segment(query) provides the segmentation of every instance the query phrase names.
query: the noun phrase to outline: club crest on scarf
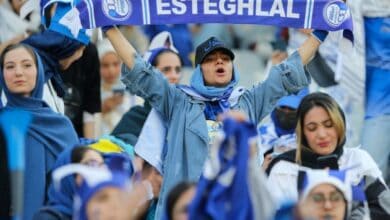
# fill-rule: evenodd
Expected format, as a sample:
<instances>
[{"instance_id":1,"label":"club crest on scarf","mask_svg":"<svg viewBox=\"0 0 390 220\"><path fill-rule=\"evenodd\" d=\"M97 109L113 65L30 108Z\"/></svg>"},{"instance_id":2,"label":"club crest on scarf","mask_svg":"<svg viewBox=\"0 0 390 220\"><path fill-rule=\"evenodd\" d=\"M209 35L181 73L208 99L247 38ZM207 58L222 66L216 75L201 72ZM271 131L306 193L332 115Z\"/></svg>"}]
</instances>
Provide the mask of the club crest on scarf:
<instances>
[{"instance_id":1,"label":"club crest on scarf","mask_svg":"<svg viewBox=\"0 0 390 220\"><path fill-rule=\"evenodd\" d=\"M105 15L109 18L115 20L121 21L125 20L131 15L132 11L132 6L130 1L126 0L103 0L102 3L102 8Z\"/></svg>"},{"instance_id":2,"label":"club crest on scarf","mask_svg":"<svg viewBox=\"0 0 390 220\"><path fill-rule=\"evenodd\" d=\"M341 25L342 23L350 17L350 12L349 10L343 2L339 1L334 1L329 3L324 7L323 12L324 19L330 26L337 27Z\"/></svg>"}]
</instances>

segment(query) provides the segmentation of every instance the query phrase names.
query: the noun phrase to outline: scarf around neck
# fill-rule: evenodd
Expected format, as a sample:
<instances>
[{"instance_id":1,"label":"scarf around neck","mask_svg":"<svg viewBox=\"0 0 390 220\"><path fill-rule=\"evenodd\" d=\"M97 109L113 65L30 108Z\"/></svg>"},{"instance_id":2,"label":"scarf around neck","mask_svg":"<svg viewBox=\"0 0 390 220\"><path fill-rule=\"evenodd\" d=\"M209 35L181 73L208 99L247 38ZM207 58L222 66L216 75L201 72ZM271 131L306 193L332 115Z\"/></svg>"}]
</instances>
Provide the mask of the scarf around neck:
<instances>
[{"instance_id":1,"label":"scarf around neck","mask_svg":"<svg viewBox=\"0 0 390 220\"><path fill-rule=\"evenodd\" d=\"M200 95L205 98L205 102L206 106L204 112L207 120L211 120L215 121L217 119L217 115L230 109L230 104L228 100L234 88L237 84L239 79L239 74L235 67L233 70L233 76L231 82L227 86L223 87L206 86L204 81L203 74L199 65L198 64L191 78L190 85L193 90Z\"/></svg>"}]
</instances>

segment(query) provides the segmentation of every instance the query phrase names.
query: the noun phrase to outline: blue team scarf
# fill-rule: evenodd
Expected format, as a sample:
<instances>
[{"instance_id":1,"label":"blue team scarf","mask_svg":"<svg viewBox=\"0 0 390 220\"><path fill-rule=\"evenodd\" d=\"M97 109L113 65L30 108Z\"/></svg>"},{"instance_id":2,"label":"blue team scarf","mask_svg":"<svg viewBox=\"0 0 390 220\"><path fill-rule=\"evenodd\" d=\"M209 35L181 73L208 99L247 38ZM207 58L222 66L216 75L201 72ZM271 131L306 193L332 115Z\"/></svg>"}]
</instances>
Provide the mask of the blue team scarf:
<instances>
[{"instance_id":1,"label":"blue team scarf","mask_svg":"<svg viewBox=\"0 0 390 220\"><path fill-rule=\"evenodd\" d=\"M79 16L72 28L73 29L81 24L84 28L92 28L110 25L134 25L167 24L208 23L219 23L252 24L269 25L287 27L316 29L333 31L340 30L344 30L344 36L353 41L352 31L353 27L350 10L342 0L293 0L289 1L271 0L256 0L248 2L243 0L231 1L204 0L180 1L167 0L163 1L149 0L134 0L130 1L120 0L49 0L44 0L43 7L44 8L54 2L62 2L70 4L73 8L77 8L70 14Z\"/></svg>"},{"instance_id":2,"label":"blue team scarf","mask_svg":"<svg viewBox=\"0 0 390 220\"><path fill-rule=\"evenodd\" d=\"M190 81L190 87L186 86L180 86L178 87L194 98L205 102L206 106L204 112L207 120L217 120L217 115L230 109L229 98L234 88L237 84L239 80L239 74L235 67L233 67L233 77L231 81L227 86L219 88L220 87L207 86L205 85L202 72L200 66L199 64L194 71Z\"/></svg>"},{"instance_id":3,"label":"blue team scarf","mask_svg":"<svg viewBox=\"0 0 390 220\"><path fill-rule=\"evenodd\" d=\"M189 219L254 219L253 207L250 199L248 181L247 183L248 175L249 144L250 138L255 137L257 133L255 125L247 122L238 122L229 118L223 121L224 138L214 145L211 150L210 156L205 165L205 169L197 185L196 195L189 207Z\"/></svg>"},{"instance_id":4,"label":"blue team scarf","mask_svg":"<svg viewBox=\"0 0 390 220\"><path fill-rule=\"evenodd\" d=\"M221 87L206 86L204 81L203 74L201 70L200 65L197 65L196 69L194 71L190 81L190 86L196 91L203 96L213 100L220 100L224 97L227 99L230 94L232 90L237 84L239 80L239 74L235 67L234 69L233 67L233 76L231 81L227 86L220 88Z\"/></svg>"}]
</instances>

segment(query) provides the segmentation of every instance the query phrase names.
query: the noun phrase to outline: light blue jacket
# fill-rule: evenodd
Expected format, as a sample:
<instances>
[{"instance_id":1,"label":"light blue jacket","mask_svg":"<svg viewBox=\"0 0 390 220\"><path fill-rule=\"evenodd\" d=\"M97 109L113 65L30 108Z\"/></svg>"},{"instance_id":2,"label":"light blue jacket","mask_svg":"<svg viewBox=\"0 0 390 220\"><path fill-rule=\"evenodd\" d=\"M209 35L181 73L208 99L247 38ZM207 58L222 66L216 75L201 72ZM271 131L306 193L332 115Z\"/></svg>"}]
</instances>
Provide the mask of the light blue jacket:
<instances>
[{"instance_id":1,"label":"light blue jacket","mask_svg":"<svg viewBox=\"0 0 390 220\"><path fill-rule=\"evenodd\" d=\"M136 55L134 68L130 70L127 66L123 65L122 70L122 81L126 85L130 92L142 97L151 104L169 125L167 132L167 153L163 161L163 170L164 176L162 187L160 193L160 198L155 219L160 219L163 214L163 210L167 194L172 187L179 182L184 180L197 181L202 172L205 160L208 155L208 145L209 141L208 132L204 112L205 102L194 98L175 86L170 84L159 71L143 60L140 56ZM269 76L264 82L260 83L248 90L243 91L241 95L231 108L246 113L250 121L256 124L264 117L271 112L279 98L288 94L297 92L308 85L310 81L310 77L305 72L299 55L296 51L284 62L271 68Z\"/></svg>"}]
</instances>

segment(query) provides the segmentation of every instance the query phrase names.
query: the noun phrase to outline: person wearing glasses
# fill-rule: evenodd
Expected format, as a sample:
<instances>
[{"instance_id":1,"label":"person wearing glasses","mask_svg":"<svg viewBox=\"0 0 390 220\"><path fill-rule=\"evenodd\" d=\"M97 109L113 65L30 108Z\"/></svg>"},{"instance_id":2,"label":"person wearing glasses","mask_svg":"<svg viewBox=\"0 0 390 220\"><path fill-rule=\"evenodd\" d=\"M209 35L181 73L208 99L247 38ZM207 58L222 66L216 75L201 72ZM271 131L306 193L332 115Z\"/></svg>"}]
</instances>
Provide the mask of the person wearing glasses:
<instances>
[{"instance_id":1,"label":"person wearing glasses","mask_svg":"<svg viewBox=\"0 0 390 220\"><path fill-rule=\"evenodd\" d=\"M344 147L346 140L346 125L344 113L336 101L328 94L319 92L315 92L304 97L297 110L297 121L296 133L297 139L297 148L282 154L273 159L267 169L267 173L269 174L268 181L273 187L273 193L280 202L287 199L297 201L298 197L298 190L299 170L303 167L315 169L332 169L337 170L355 167L348 175L352 180L353 185L363 184L365 187L364 192L366 196L372 219L386 219L390 217L390 209L388 205L390 201L390 191L386 185L379 167L367 152L358 148L348 148Z\"/></svg>"},{"instance_id":2,"label":"person wearing glasses","mask_svg":"<svg viewBox=\"0 0 390 220\"><path fill-rule=\"evenodd\" d=\"M348 219L351 207L352 195L351 185L349 183L342 179L342 172L322 170L309 170L303 173L304 185L301 191L298 206L298 210L299 214L302 219L333 220L339 220Z\"/></svg>"}]
</instances>

